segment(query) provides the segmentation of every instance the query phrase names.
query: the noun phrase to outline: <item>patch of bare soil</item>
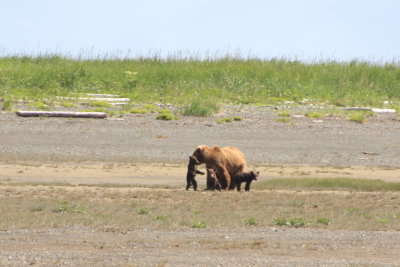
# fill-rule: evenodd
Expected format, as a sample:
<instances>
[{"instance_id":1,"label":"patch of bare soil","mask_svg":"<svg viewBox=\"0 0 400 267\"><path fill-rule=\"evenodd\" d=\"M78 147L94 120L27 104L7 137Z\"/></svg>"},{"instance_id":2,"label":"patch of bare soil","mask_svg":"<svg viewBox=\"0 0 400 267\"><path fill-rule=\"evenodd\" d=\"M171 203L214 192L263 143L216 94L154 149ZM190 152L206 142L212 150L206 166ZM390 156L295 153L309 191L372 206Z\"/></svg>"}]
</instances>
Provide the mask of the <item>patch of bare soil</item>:
<instances>
[{"instance_id":1,"label":"patch of bare soil","mask_svg":"<svg viewBox=\"0 0 400 267\"><path fill-rule=\"evenodd\" d=\"M251 228L230 230L226 229L201 229L185 228L174 230L166 230L143 228L121 230L110 227L102 228L92 228L77 226L47 229L19 229L0 232L0 265L5 266L22 266L26 265L41 266L57 265L66 266L86 266L91 265L104 266L287 266L400 266L400 260L398 256L398 245L400 241L400 232L331 231L311 229Z\"/></svg>"},{"instance_id":2,"label":"patch of bare soil","mask_svg":"<svg viewBox=\"0 0 400 267\"><path fill-rule=\"evenodd\" d=\"M0 171L0 183L64 183L74 185L102 184L154 186L158 185L180 187L184 188L186 184L186 173L187 169L184 164L158 164L160 163L124 164L120 163L114 164L95 163L89 164L76 164L56 162L52 164L2 164ZM269 179L290 178L338 178L377 179L389 182L396 182L400 181L400 169L394 168L358 166L348 167L314 166L282 166L250 165L247 169L253 169L261 172L261 176L259 180ZM197 179L200 185L205 185L205 177L199 176Z\"/></svg>"}]
</instances>

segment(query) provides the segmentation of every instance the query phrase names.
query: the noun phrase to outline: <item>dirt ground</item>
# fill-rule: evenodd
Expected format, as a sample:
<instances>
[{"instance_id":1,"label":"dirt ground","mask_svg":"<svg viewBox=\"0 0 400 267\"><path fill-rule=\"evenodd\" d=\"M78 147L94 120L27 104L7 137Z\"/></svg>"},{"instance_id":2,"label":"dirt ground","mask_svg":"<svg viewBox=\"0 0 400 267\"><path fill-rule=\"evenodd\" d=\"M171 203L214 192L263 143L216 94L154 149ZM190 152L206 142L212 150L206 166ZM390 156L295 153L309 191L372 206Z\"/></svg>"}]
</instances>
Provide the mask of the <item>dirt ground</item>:
<instances>
[{"instance_id":1,"label":"dirt ground","mask_svg":"<svg viewBox=\"0 0 400 267\"><path fill-rule=\"evenodd\" d=\"M132 115L104 120L49 118L21 118L12 113L0 112L0 196L7 184L20 183L21 191L27 182L45 183L92 184L124 184L146 186L170 185L184 188L187 158L198 144L236 146L244 152L250 168L260 170L263 179L309 177L343 177L400 181L400 122L396 114L381 114L368 120L365 124L351 122L340 116L331 116L320 119L312 119L302 116L306 111L298 108L290 123L277 122L278 114L271 108L229 108L217 117L241 116L244 121L216 124L216 118L183 117L176 121L157 121L154 114ZM197 229L185 228L163 230L144 227L129 229L116 229L112 227L88 227L73 225L68 227L29 229L9 228L0 230L0 266L86 266L93 263L99 266L345 266L400 266L399 253L400 233L396 231L354 231L301 228L258 227L238 229L218 228ZM204 185L204 179L200 179L200 184Z\"/></svg>"}]
</instances>

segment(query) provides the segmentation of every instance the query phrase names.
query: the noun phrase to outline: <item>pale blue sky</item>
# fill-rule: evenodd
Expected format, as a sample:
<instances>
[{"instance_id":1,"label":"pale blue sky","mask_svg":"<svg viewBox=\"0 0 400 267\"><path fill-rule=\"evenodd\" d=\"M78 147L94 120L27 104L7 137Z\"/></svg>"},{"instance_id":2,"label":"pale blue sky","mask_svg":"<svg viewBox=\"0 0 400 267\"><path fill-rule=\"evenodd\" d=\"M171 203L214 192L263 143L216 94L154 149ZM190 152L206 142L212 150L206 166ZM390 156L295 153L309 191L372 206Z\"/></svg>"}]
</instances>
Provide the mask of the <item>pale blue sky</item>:
<instances>
[{"instance_id":1,"label":"pale blue sky","mask_svg":"<svg viewBox=\"0 0 400 267\"><path fill-rule=\"evenodd\" d=\"M15 54L24 54L57 53L65 55L104 56L106 53L123 57L141 54L147 55L156 52L165 55L181 51L185 54L199 55L229 53L233 54L239 51L245 56L250 52L252 55L263 58L283 57L291 59L310 60L331 59L348 61L356 58L371 61L400 61L400 0L249 0L245 1L225 0L139 0L0 0L0 56Z\"/></svg>"}]
</instances>

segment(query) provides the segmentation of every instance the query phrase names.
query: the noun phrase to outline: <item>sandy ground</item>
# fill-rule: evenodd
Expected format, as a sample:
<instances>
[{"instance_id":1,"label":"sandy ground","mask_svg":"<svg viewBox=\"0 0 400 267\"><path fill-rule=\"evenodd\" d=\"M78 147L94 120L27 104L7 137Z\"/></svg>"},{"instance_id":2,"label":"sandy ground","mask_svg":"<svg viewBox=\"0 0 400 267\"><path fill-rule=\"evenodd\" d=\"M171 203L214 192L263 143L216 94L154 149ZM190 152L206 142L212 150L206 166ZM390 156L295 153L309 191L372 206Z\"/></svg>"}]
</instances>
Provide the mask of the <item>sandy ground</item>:
<instances>
[{"instance_id":1,"label":"sandy ground","mask_svg":"<svg viewBox=\"0 0 400 267\"><path fill-rule=\"evenodd\" d=\"M342 117L329 117L321 119L309 119L300 115L305 113L301 109L291 123L277 122L277 112L268 108L247 108L243 110L231 109L221 113L218 117L238 115L243 117L243 121L218 125L215 118L202 118L184 117L177 121L156 121L154 115L132 115L104 120L40 118L20 118L11 113L0 113L0 191L5 190L6 184L33 182L42 183L99 184L161 185L184 186L187 158L198 144L238 146L245 154L250 168L261 171L262 179L295 177L343 177L400 181L400 120L393 114L381 114L364 124L351 123ZM87 266L92 263L101 266L400 266L399 253L400 235L397 231L373 232L316 230L307 228L295 229L258 227L242 229L203 229L184 228L169 230L144 228L124 229L92 228L73 225L63 228L37 229L6 229L0 232L0 266ZM204 185L204 181L200 178L200 184Z\"/></svg>"}]
</instances>

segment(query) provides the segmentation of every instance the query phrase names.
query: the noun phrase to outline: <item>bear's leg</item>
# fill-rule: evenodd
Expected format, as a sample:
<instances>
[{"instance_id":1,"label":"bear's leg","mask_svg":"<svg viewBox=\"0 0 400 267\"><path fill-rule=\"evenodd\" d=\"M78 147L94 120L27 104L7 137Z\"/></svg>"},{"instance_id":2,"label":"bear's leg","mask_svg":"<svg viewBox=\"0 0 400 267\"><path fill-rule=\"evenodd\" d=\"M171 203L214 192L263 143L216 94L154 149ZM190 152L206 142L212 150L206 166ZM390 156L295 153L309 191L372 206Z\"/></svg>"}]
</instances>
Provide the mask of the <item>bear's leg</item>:
<instances>
[{"instance_id":1,"label":"bear's leg","mask_svg":"<svg viewBox=\"0 0 400 267\"><path fill-rule=\"evenodd\" d=\"M246 182L245 191L249 191L250 189L250 187L251 181L248 181Z\"/></svg>"},{"instance_id":2,"label":"bear's leg","mask_svg":"<svg viewBox=\"0 0 400 267\"><path fill-rule=\"evenodd\" d=\"M187 178L187 183L186 190L190 190L189 189L192 183L190 178L188 176Z\"/></svg>"},{"instance_id":3,"label":"bear's leg","mask_svg":"<svg viewBox=\"0 0 400 267\"><path fill-rule=\"evenodd\" d=\"M229 173L225 167L219 167L218 170L217 176L221 178L222 182L222 189L227 190L228 190L231 182L231 177Z\"/></svg>"},{"instance_id":4,"label":"bear's leg","mask_svg":"<svg viewBox=\"0 0 400 267\"><path fill-rule=\"evenodd\" d=\"M241 182L237 182L236 186L237 184L237 191L240 192L241 190Z\"/></svg>"},{"instance_id":5,"label":"bear's leg","mask_svg":"<svg viewBox=\"0 0 400 267\"><path fill-rule=\"evenodd\" d=\"M192 181L194 190L196 191L197 189L197 182L193 177Z\"/></svg>"}]
</instances>

